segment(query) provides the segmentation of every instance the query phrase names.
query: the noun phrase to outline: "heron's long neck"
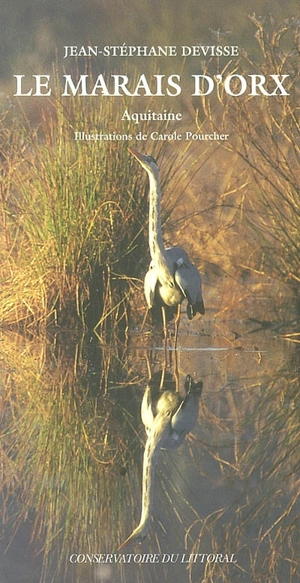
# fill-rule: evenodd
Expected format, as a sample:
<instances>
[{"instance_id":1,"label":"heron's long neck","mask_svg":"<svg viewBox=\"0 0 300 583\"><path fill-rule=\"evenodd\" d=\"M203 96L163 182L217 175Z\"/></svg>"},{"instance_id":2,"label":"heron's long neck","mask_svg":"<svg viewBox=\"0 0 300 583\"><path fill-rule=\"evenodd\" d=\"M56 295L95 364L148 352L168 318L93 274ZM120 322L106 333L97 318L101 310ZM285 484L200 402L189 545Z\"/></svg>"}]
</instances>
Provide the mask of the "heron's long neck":
<instances>
[{"instance_id":1,"label":"heron's long neck","mask_svg":"<svg viewBox=\"0 0 300 583\"><path fill-rule=\"evenodd\" d=\"M159 414L155 419L152 429L146 443L145 448L143 462L143 481L142 504L142 508L140 524L148 524L152 513L154 489L155 469L159 452L164 445L169 434L170 422L170 412L169 410L165 413Z\"/></svg>"},{"instance_id":2,"label":"heron's long neck","mask_svg":"<svg viewBox=\"0 0 300 583\"><path fill-rule=\"evenodd\" d=\"M155 473L155 469L159 447L151 435L150 435L147 440L144 453L143 462L143 470L142 493L142 509L140 521L140 525L141 525L148 530L150 518L152 513L154 489Z\"/></svg>"},{"instance_id":3,"label":"heron's long neck","mask_svg":"<svg viewBox=\"0 0 300 583\"><path fill-rule=\"evenodd\" d=\"M160 214L161 210L161 190L157 174L149 173L149 183L150 187L149 202L149 245L151 258L154 260L160 255L165 257L165 251L162 234L161 222L161 218Z\"/></svg>"},{"instance_id":4,"label":"heron's long neck","mask_svg":"<svg viewBox=\"0 0 300 583\"><path fill-rule=\"evenodd\" d=\"M146 442L143 460L142 500L142 508L140 520L138 525L131 534L118 549L119 550L123 549L130 542L142 540L147 534L149 530L150 522L152 513L154 493L155 468L159 451L163 446L165 439L165 435L168 434L170 421L170 416L168 415L159 415L156 417L148 438Z\"/></svg>"}]
</instances>

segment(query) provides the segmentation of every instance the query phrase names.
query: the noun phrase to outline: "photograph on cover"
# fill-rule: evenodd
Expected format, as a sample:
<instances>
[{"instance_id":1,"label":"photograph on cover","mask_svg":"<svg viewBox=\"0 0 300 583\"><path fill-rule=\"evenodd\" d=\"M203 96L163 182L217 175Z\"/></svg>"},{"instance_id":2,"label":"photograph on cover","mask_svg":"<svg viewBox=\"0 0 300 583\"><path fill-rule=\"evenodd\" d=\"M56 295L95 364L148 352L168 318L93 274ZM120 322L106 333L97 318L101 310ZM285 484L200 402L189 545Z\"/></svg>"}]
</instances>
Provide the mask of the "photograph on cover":
<instances>
[{"instance_id":1,"label":"photograph on cover","mask_svg":"<svg viewBox=\"0 0 300 583\"><path fill-rule=\"evenodd\" d=\"M300 582L299 513L300 424L299 420L300 336L300 145L299 140L300 22L298 1L170 0L72 0L3 0L0 42L1 276L0 297L1 493L0 583L296 583Z\"/></svg>"}]
</instances>

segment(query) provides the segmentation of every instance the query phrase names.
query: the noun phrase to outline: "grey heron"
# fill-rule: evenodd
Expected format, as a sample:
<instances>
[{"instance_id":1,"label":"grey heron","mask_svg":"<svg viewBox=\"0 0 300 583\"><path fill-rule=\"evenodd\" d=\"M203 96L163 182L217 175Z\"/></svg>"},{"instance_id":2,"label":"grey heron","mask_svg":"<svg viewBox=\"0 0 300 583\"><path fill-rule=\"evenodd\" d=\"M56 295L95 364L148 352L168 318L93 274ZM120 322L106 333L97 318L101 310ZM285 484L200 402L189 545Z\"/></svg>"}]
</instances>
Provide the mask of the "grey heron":
<instances>
[{"instance_id":1,"label":"grey heron","mask_svg":"<svg viewBox=\"0 0 300 583\"><path fill-rule=\"evenodd\" d=\"M147 535L149 530L153 504L155 467L160 449L166 449L170 450L178 448L183 442L186 436L194 426L197 420L199 399L202 391L202 381L194 382L191 376L187 374L184 385L185 393L184 399L176 392L169 390L160 391L151 380L146 388L141 405L141 416L147 435L143 459L142 500L142 510L139 524L128 538L119 546L118 551L124 548L129 543L142 541Z\"/></svg>"},{"instance_id":2,"label":"grey heron","mask_svg":"<svg viewBox=\"0 0 300 583\"><path fill-rule=\"evenodd\" d=\"M167 322L176 315L175 324L175 347L177 343L181 304L186 298L187 302L187 313L188 319L192 319L197 312L203 315L205 311L202 295L202 286L200 273L196 267L190 260L185 250L179 246L165 248L163 240L161 222L161 189L159 179L159 172L157 164L153 157L141 154L132 148L128 148L130 153L135 157L148 174L150 190L149 195L149 245L151 260L149 268L144 281L144 291L148 307L155 321L161 315L164 329L165 341L167 334Z\"/></svg>"}]
</instances>

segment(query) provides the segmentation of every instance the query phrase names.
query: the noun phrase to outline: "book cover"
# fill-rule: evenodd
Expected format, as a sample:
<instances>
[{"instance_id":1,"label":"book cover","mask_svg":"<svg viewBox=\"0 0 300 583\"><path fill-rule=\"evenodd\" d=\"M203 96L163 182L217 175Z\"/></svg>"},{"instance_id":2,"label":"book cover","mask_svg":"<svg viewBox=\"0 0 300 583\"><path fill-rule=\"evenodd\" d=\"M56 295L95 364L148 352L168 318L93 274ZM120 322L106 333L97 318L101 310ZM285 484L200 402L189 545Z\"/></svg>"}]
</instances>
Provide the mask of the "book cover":
<instances>
[{"instance_id":1,"label":"book cover","mask_svg":"<svg viewBox=\"0 0 300 583\"><path fill-rule=\"evenodd\" d=\"M0 85L1 230L1 496L0 583L228 583L297 583L299 579L299 217L299 69L300 26L298 2L240 2L164 0L65 2L14 1L2 5Z\"/></svg>"}]
</instances>

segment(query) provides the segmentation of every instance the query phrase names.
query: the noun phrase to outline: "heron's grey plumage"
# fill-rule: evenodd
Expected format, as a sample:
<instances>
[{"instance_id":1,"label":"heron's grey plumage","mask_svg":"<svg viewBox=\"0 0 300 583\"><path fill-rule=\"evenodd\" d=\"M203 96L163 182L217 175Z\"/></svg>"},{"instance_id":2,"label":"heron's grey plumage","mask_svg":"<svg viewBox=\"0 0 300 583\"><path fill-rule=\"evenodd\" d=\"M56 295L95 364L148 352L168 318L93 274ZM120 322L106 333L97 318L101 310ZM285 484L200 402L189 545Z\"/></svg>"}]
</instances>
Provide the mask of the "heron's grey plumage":
<instances>
[{"instance_id":1,"label":"heron's grey plumage","mask_svg":"<svg viewBox=\"0 0 300 583\"><path fill-rule=\"evenodd\" d=\"M187 318L192 319L197 312L204 314L205 310L202 295L202 288L201 277L196 267L190 260L185 250L179 246L165 248L163 242L160 211L161 191L158 175L158 168L154 159L150 156L140 154L131 148L129 150L148 173L150 189L149 202L149 246L151 258L151 262L144 281L144 289L147 305L153 315L159 314L162 308L166 310L167 320L172 319L182 301L187 299Z\"/></svg>"}]
</instances>

